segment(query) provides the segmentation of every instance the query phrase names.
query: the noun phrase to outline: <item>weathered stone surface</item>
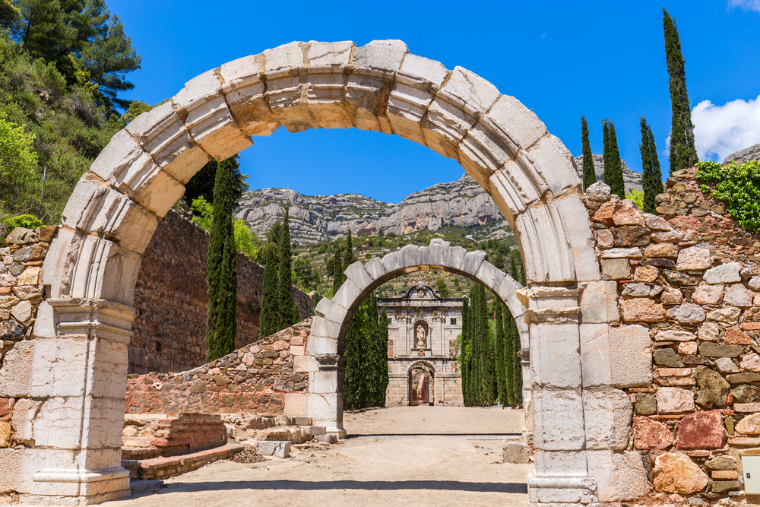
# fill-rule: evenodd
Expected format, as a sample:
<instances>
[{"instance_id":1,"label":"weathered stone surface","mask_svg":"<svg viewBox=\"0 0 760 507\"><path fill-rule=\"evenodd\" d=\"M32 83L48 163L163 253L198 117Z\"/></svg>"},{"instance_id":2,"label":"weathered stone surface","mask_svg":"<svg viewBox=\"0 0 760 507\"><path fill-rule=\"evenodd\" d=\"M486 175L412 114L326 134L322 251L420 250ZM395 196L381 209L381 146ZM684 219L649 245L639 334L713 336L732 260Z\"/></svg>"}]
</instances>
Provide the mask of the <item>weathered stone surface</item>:
<instances>
[{"instance_id":1,"label":"weathered stone surface","mask_svg":"<svg viewBox=\"0 0 760 507\"><path fill-rule=\"evenodd\" d=\"M753 276L748 282L747 284L750 289L754 291L760 292L760 276Z\"/></svg>"},{"instance_id":2,"label":"weathered stone surface","mask_svg":"<svg viewBox=\"0 0 760 507\"><path fill-rule=\"evenodd\" d=\"M676 352L672 348L666 347L668 348L661 348L654 351L653 356L654 363L657 365L672 368L679 368L685 366Z\"/></svg>"},{"instance_id":3,"label":"weathered stone surface","mask_svg":"<svg viewBox=\"0 0 760 507\"><path fill-rule=\"evenodd\" d=\"M710 342L702 342L699 347L699 353L704 356L709 357L738 357L742 352L744 347L721 344Z\"/></svg>"},{"instance_id":4,"label":"weathered stone surface","mask_svg":"<svg viewBox=\"0 0 760 507\"><path fill-rule=\"evenodd\" d=\"M741 384L755 382L760 382L760 374L756 373L740 373L738 374L728 375L727 378L732 385L737 384Z\"/></svg>"},{"instance_id":5,"label":"weathered stone surface","mask_svg":"<svg viewBox=\"0 0 760 507\"><path fill-rule=\"evenodd\" d=\"M603 278L607 280L616 280L630 278L631 274L630 265L628 259L603 259L600 261L601 265Z\"/></svg>"},{"instance_id":6,"label":"weathered stone surface","mask_svg":"<svg viewBox=\"0 0 760 507\"><path fill-rule=\"evenodd\" d=\"M640 498L650 490L645 468L638 452L629 452L617 453L610 451L588 451L586 455L589 473L596 480L599 500L604 504L614 504L620 502L632 501ZM563 500L562 497L555 500Z\"/></svg>"},{"instance_id":7,"label":"weathered stone surface","mask_svg":"<svg viewBox=\"0 0 760 507\"><path fill-rule=\"evenodd\" d=\"M281 458L286 458L290 456L291 441L255 441L254 444L257 448L260 454L267 456L275 456Z\"/></svg>"},{"instance_id":8,"label":"weathered stone surface","mask_svg":"<svg viewBox=\"0 0 760 507\"><path fill-rule=\"evenodd\" d=\"M602 258L606 259L621 258L638 259L644 256L640 248L635 247L633 248L613 248L602 252Z\"/></svg>"},{"instance_id":9,"label":"weathered stone surface","mask_svg":"<svg viewBox=\"0 0 760 507\"><path fill-rule=\"evenodd\" d=\"M592 449L603 449L622 450L626 448L628 441L628 436L632 414L632 406L626 393L619 390L601 392L583 391L584 411L584 423L586 434L586 447Z\"/></svg>"},{"instance_id":10,"label":"weathered stone surface","mask_svg":"<svg viewBox=\"0 0 760 507\"><path fill-rule=\"evenodd\" d=\"M644 251L644 255L649 258L668 258L673 259L679 256L678 246L670 243L658 243L647 246Z\"/></svg>"},{"instance_id":11,"label":"weathered stone surface","mask_svg":"<svg viewBox=\"0 0 760 507\"><path fill-rule=\"evenodd\" d=\"M724 304L743 308L747 308L753 306L753 296L755 295L746 289L743 284L739 283L730 286L726 288L723 300Z\"/></svg>"},{"instance_id":12,"label":"weathered stone surface","mask_svg":"<svg viewBox=\"0 0 760 507\"><path fill-rule=\"evenodd\" d=\"M636 415L653 415L657 413L657 405L656 398L653 394L645 393L636 393L635 411Z\"/></svg>"},{"instance_id":13,"label":"weathered stone surface","mask_svg":"<svg viewBox=\"0 0 760 507\"><path fill-rule=\"evenodd\" d=\"M683 271L705 270L711 267L711 258L710 251L705 248L696 247L683 248L678 254L676 269Z\"/></svg>"},{"instance_id":14,"label":"weathered stone surface","mask_svg":"<svg viewBox=\"0 0 760 507\"><path fill-rule=\"evenodd\" d=\"M660 492L673 493L684 495L692 494L702 490L706 487L709 481L708 477L687 455L679 453L665 453L656 458L653 473L653 484L655 489Z\"/></svg>"},{"instance_id":15,"label":"weathered stone surface","mask_svg":"<svg viewBox=\"0 0 760 507\"><path fill-rule=\"evenodd\" d=\"M743 357L740 363L741 368L755 372L760 372L760 356L755 353L750 353Z\"/></svg>"},{"instance_id":16,"label":"weathered stone surface","mask_svg":"<svg viewBox=\"0 0 760 507\"><path fill-rule=\"evenodd\" d=\"M729 307L727 308L721 308L709 311L706 317L710 320L732 324L736 324L741 313L741 309L733 307Z\"/></svg>"},{"instance_id":17,"label":"weathered stone surface","mask_svg":"<svg viewBox=\"0 0 760 507\"><path fill-rule=\"evenodd\" d=\"M664 274L669 283L676 285L682 286L686 286L697 285L698 279L694 277L689 276L684 273L670 269L664 269L663 275Z\"/></svg>"},{"instance_id":18,"label":"weathered stone surface","mask_svg":"<svg viewBox=\"0 0 760 507\"><path fill-rule=\"evenodd\" d=\"M634 297L649 297L653 291L653 287L647 284L639 283L630 283L625 286L622 294L623 296Z\"/></svg>"},{"instance_id":19,"label":"weathered stone surface","mask_svg":"<svg viewBox=\"0 0 760 507\"><path fill-rule=\"evenodd\" d=\"M680 354L692 356L696 355L698 351L698 344L694 340L689 342L683 342L679 343L677 351Z\"/></svg>"},{"instance_id":20,"label":"weathered stone surface","mask_svg":"<svg viewBox=\"0 0 760 507\"><path fill-rule=\"evenodd\" d=\"M678 305L682 304L684 300L682 292L676 288L672 287L664 290L660 297L661 299L661 303L665 305Z\"/></svg>"},{"instance_id":21,"label":"weathered stone surface","mask_svg":"<svg viewBox=\"0 0 760 507\"><path fill-rule=\"evenodd\" d=\"M699 449L717 449L722 448L725 444L725 431L721 414L719 410L712 410L705 412L699 412L685 416L679 423L677 435L677 447L680 449L690 450Z\"/></svg>"},{"instance_id":22,"label":"weathered stone surface","mask_svg":"<svg viewBox=\"0 0 760 507\"><path fill-rule=\"evenodd\" d=\"M724 338L726 344L733 345L752 345L753 343L752 339L738 328L731 328L726 331Z\"/></svg>"},{"instance_id":23,"label":"weathered stone surface","mask_svg":"<svg viewBox=\"0 0 760 507\"><path fill-rule=\"evenodd\" d=\"M742 419L735 427L735 431L742 434L749 435L755 435L760 434L760 414L750 414Z\"/></svg>"},{"instance_id":24,"label":"weathered stone surface","mask_svg":"<svg viewBox=\"0 0 760 507\"><path fill-rule=\"evenodd\" d=\"M586 198L597 201L606 201L610 199L611 195L611 191L608 185L601 181L597 181L597 182L589 186L586 190Z\"/></svg>"},{"instance_id":25,"label":"weathered stone surface","mask_svg":"<svg viewBox=\"0 0 760 507\"><path fill-rule=\"evenodd\" d=\"M691 341L696 339L696 336L692 333L687 331L679 330L668 330L658 332L655 336L655 341L679 341L677 342Z\"/></svg>"},{"instance_id":26,"label":"weathered stone surface","mask_svg":"<svg viewBox=\"0 0 760 507\"><path fill-rule=\"evenodd\" d=\"M719 285L700 285L692 295L693 302L700 305L713 305L720 304L723 298L724 291L724 287Z\"/></svg>"},{"instance_id":27,"label":"weathered stone surface","mask_svg":"<svg viewBox=\"0 0 760 507\"><path fill-rule=\"evenodd\" d=\"M732 359L726 357L720 358L715 361L715 365L718 370L722 373L739 373L740 369L734 362Z\"/></svg>"},{"instance_id":28,"label":"weathered stone surface","mask_svg":"<svg viewBox=\"0 0 760 507\"><path fill-rule=\"evenodd\" d=\"M635 282L640 282L651 283L655 281L659 275L659 269L654 266L643 266L641 265L637 267L634 278Z\"/></svg>"},{"instance_id":29,"label":"weathered stone surface","mask_svg":"<svg viewBox=\"0 0 760 507\"><path fill-rule=\"evenodd\" d=\"M520 441L515 441L513 442L507 442L502 445L502 455L504 463L519 464L526 464L530 462L529 456L530 452L529 446L525 443Z\"/></svg>"},{"instance_id":30,"label":"weathered stone surface","mask_svg":"<svg viewBox=\"0 0 760 507\"><path fill-rule=\"evenodd\" d=\"M621 305L623 312L623 319L627 322L663 322L667 319L664 307L653 300L648 298L637 298L623 301Z\"/></svg>"},{"instance_id":31,"label":"weathered stone surface","mask_svg":"<svg viewBox=\"0 0 760 507\"><path fill-rule=\"evenodd\" d=\"M739 385L731 390L735 402L744 403L752 402L757 401L760 397L760 387L755 386L751 385Z\"/></svg>"},{"instance_id":32,"label":"weathered stone surface","mask_svg":"<svg viewBox=\"0 0 760 507\"><path fill-rule=\"evenodd\" d=\"M672 433L664 424L654 421L647 417L635 417L633 422L634 436L634 447L639 450L663 450L668 448L674 441Z\"/></svg>"},{"instance_id":33,"label":"weathered stone surface","mask_svg":"<svg viewBox=\"0 0 760 507\"><path fill-rule=\"evenodd\" d=\"M741 271L741 264L737 262L730 262L707 270L704 274L704 281L709 284L730 283L741 282L740 269Z\"/></svg>"},{"instance_id":34,"label":"weathered stone surface","mask_svg":"<svg viewBox=\"0 0 760 507\"><path fill-rule=\"evenodd\" d=\"M698 367L695 376L699 390L696 402L701 408L710 409L715 407L722 408L726 406L730 385L718 372L704 367Z\"/></svg>"},{"instance_id":35,"label":"weathered stone surface","mask_svg":"<svg viewBox=\"0 0 760 507\"><path fill-rule=\"evenodd\" d=\"M720 455L706 462L705 463L705 467L709 470L735 470L737 465L736 460L733 456L727 455Z\"/></svg>"},{"instance_id":36,"label":"weathered stone surface","mask_svg":"<svg viewBox=\"0 0 760 507\"><path fill-rule=\"evenodd\" d=\"M704 309L700 306L692 304L684 304L673 308L668 311L668 318L676 321L682 324L696 324L704 321L706 317Z\"/></svg>"},{"instance_id":37,"label":"weathered stone surface","mask_svg":"<svg viewBox=\"0 0 760 507\"><path fill-rule=\"evenodd\" d=\"M709 341L719 341L721 329L720 325L714 322L706 322L701 325L698 331L697 335L700 340Z\"/></svg>"},{"instance_id":38,"label":"weathered stone surface","mask_svg":"<svg viewBox=\"0 0 760 507\"><path fill-rule=\"evenodd\" d=\"M660 413L675 413L690 412L695 410L694 393L688 390L674 387L661 387L657 392L656 396L658 409Z\"/></svg>"},{"instance_id":39,"label":"weathered stone surface","mask_svg":"<svg viewBox=\"0 0 760 507\"><path fill-rule=\"evenodd\" d=\"M611 384L617 387L634 387L649 384L652 380L652 362L651 339L647 329L639 325L632 325L609 328L609 340L611 376Z\"/></svg>"},{"instance_id":40,"label":"weathered stone surface","mask_svg":"<svg viewBox=\"0 0 760 507\"><path fill-rule=\"evenodd\" d=\"M651 243L649 229L643 226L623 226L615 228L615 236L616 238L615 245L619 247L646 246Z\"/></svg>"}]
</instances>

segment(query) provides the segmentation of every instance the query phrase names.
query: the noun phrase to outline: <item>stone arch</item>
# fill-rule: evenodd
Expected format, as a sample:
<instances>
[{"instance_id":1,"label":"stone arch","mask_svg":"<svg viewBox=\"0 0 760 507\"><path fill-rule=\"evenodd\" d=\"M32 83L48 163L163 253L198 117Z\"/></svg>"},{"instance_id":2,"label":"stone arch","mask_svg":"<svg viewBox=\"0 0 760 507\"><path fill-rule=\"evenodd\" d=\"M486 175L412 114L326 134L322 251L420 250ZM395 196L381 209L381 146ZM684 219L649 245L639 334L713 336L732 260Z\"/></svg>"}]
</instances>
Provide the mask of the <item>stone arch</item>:
<instances>
[{"instance_id":1,"label":"stone arch","mask_svg":"<svg viewBox=\"0 0 760 507\"><path fill-rule=\"evenodd\" d=\"M36 448L20 458L20 490L53 502L74 497L91 503L126 495L129 479L119 462L128 344L134 312L131 304L141 256L159 221L184 191L184 185L212 156L220 161L252 145L251 136L267 135L282 125L292 133L312 128L356 128L399 135L458 161L491 196L515 232L523 256L529 288L520 296L531 346L531 390L535 404L536 473L529 485L532 501L540 502L573 497L596 502L596 471L586 458L583 389L610 387L610 358L602 342L610 320L604 311L581 312L582 298L594 309L604 307L608 291L601 279L588 217L581 200L581 185L569 152L532 112L479 76L459 66L450 71L440 63L410 53L401 41L374 41L360 48L351 42L295 42L230 62L190 80L172 100L138 117L115 136L78 183L64 211L62 225L52 243L44 267L45 300L37 313L34 352L29 355L29 380L19 395L45 400L35 417ZM599 348L593 386L582 381L581 358L586 343ZM414 266L407 258L435 250L405 249L382 262L383 270L394 272L395 265ZM335 297L351 297L365 268L350 270L350 287ZM463 272L476 260L469 254L460 259ZM65 417L50 415L56 407L66 407ZM564 357L561 365L551 363L555 354Z\"/></svg>"},{"instance_id":2,"label":"stone arch","mask_svg":"<svg viewBox=\"0 0 760 507\"><path fill-rule=\"evenodd\" d=\"M411 395L412 387L411 383L414 370L421 369L427 373L430 379L430 385L429 389L430 395L429 402L435 403L435 381L436 373L434 365L433 365L427 361L419 360L411 363L407 369L408 388L407 401L408 406L412 404L412 397Z\"/></svg>"}]
</instances>

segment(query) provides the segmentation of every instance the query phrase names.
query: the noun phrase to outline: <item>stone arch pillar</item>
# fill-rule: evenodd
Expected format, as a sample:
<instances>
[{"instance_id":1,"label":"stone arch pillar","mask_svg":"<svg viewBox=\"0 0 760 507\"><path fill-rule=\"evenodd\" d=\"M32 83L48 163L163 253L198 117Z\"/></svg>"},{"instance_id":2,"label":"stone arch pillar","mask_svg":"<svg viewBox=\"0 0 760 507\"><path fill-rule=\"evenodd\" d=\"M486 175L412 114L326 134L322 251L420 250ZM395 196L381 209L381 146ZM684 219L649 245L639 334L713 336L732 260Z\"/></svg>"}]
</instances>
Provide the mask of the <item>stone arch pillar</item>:
<instances>
[{"instance_id":1,"label":"stone arch pillar","mask_svg":"<svg viewBox=\"0 0 760 507\"><path fill-rule=\"evenodd\" d=\"M530 485L532 502L553 502L558 498L595 499L594 468L588 465L582 400L587 366L580 361L590 346L603 351L608 319L596 310L608 297L595 255L589 219L580 198L581 185L569 152L533 113L512 96L503 95L485 79L459 66L449 71L442 64L410 53L402 41L375 41L360 47L349 42L295 42L230 62L192 79L171 101L143 114L115 135L74 190L44 265L46 294L22 368L28 373L13 396L43 399L33 421L35 447L17 455L13 488L40 501L96 502L127 494L128 478L119 461L120 433L134 286L142 254L158 222L184 191L183 185L212 157L222 160L252 145L251 136L268 135L282 125L292 133L311 128L356 128L399 135L456 160L491 195L516 234L523 256L529 288L518 308L524 358L530 344L530 374L524 374L527 399L534 394L537 468ZM319 308L324 318L313 346L324 372L341 369L337 346L345 316L369 275L373 280L420 265L450 266L481 280L498 293L507 282L470 269L485 266L477 254L449 249L445 260L437 256L443 249L434 246L407 248L366 265L348 267L349 281L333 299ZM569 352L560 369L551 367L551 348ZM587 354L596 371L609 371L609 358ZM557 433L549 421L559 417L574 427L571 433Z\"/></svg>"}]
</instances>

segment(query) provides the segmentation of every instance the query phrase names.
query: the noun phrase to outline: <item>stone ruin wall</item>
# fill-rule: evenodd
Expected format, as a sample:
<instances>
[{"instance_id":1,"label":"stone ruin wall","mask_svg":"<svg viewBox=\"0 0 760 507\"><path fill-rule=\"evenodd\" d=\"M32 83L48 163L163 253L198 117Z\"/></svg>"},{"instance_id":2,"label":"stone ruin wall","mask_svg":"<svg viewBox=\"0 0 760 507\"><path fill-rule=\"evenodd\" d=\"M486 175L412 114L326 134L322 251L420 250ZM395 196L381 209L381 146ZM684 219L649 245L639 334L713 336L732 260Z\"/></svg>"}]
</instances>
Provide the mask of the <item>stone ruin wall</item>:
<instances>
[{"instance_id":1,"label":"stone ruin wall","mask_svg":"<svg viewBox=\"0 0 760 507\"><path fill-rule=\"evenodd\" d=\"M665 193L657 196L658 216L643 214L629 202L609 197L609 189L598 184L590 188L584 200L591 219L605 283L617 285L618 301L606 303L618 305L620 319L609 332L625 340L649 345L652 356L652 381L647 385L623 390L629 398L615 401L619 416L626 418L633 430L622 436L620 449L640 452L651 490L642 500L652 504L729 502L743 498L741 453L760 448L760 271L760 234L747 232L725 213L724 204L705 197L694 178L694 170L678 171L668 180ZM627 367L613 362L613 368Z\"/></svg>"},{"instance_id":2,"label":"stone ruin wall","mask_svg":"<svg viewBox=\"0 0 760 507\"><path fill-rule=\"evenodd\" d=\"M135 316L132 327L133 333L129 349L129 373L168 372L184 371L206 363L205 335L208 301L206 275L205 275L209 235L206 231L171 210L161 221L143 256L142 265L136 285L134 302ZM238 276L238 299L236 349L258 340L259 327L258 323L263 277L263 267L242 254L238 254L237 266ZM309 317L313 304L312 298L293 286L293 298L299 307L301 319Z\"/></svg>"},{"instance_id":3,"label":"stone ruin wall","mask_svg":"<svg viewBox=\"0 0 760 507\"><path fill-rule=\"evenodd\" d=\"M125 414L172 413L188 412L210 414L233 413L253 413L259 415L282 415L287 394L304 394L308 392L309 377L301 363L306 359L306 349L311 329L311 318L307 319L275 334L245 346L226 356L189 371L165 374L152 373L144 375L128 374Z\"/></svg>"}]
</instances>

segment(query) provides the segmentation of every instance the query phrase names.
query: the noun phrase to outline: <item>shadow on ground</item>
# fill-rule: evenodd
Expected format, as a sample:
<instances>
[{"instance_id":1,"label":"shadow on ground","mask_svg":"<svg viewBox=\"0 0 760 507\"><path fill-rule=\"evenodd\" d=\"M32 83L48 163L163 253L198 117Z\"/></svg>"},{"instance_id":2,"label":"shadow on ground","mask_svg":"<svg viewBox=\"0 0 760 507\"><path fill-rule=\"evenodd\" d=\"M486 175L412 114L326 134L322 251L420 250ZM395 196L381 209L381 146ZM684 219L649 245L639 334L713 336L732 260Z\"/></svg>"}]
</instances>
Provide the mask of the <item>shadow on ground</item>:
<instances>
[{"instance_id":1,"label":"shadow on ground","mask_svg":"<svg viewBox=\"0 0 760 507\"><path fill-rule=\"evenodd\" d=\"M425 490L475 492L520 493L527 493L527 485L523 483L462 482L456 481L433 481L421 480L399 481L363 481L343 480L322 482L281 480L282 481L234 481L174 483L162 488L159 493L224 491L225 490L271 490L275 491L286 490L313 491L346 490L390 491L397 490Z\"/></svg>"}]
</instances>

